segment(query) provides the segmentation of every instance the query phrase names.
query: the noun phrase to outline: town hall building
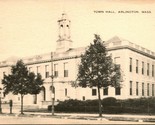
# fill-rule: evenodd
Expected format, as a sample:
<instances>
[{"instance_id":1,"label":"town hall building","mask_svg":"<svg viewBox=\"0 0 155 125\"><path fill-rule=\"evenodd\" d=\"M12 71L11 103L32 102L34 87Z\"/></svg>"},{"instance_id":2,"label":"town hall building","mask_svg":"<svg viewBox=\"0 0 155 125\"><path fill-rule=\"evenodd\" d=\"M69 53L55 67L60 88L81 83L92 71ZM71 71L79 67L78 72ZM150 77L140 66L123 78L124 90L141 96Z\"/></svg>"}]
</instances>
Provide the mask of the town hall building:
<instances>
[{"instance_id":1,"label":"town hall building","mask_svg":"<svg viewBox=\"0 0 155 125\"><path fill-rule=\"evenodd\" d=\"M73 86L76 82L78 70L78 65L80 64L81 54L83 54L88 47L73 48L72 46L73 42L70 35L71 21L68 19L67 14L63 13L61 19L58 20L59 36L58 40L56 42L56 50L53 52L51 52L34 56L23 58L22 59L25 64L30 72L34 72L35 74L40 73L44 81L44 86L40 94L36 95L27 95L24 97L25 103L32 104L37 104L43 106L51 104L52 96L54 96L56 102L71 99L85 100L92 99L97 99L98 95L97 88L84 88ZM118 99L136 98L143 97L148 97L155 96L155 53L145 48L135 44L127 40L115 36L105 42L106 48L107 46L108 53L112 55L113 62L121 66L121 71L123 79L121 83L121 88L114 88L110 87L101 89L101 98L110 97L114 97ZM8 75L10 73L12 65L15 65L18 59L13 57L0 62L0 80L2 81L4 74ZM7 95L2 95L2 99L3 98L7 100L13 99L15 102L20 103L20 95L12 95L11 93ZM52 94L52 87L54 88L54 92ZM0 87L3 88L2 84L0 83ZM53 81L53 86L51 85Z\"/></svg>"}]
</instances>

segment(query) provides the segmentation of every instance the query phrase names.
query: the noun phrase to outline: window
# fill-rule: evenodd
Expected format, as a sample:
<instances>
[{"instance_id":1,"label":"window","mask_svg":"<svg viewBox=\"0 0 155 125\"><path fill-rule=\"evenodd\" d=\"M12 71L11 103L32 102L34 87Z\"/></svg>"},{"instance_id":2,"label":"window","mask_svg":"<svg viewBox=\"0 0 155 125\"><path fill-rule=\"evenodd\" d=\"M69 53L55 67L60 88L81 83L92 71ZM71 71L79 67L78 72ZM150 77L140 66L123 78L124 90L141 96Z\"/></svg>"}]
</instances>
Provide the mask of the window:
<instances>
[{"instance_id":1,"label":"window","mask_svg":"<svg viewBox=\"0 0 155 125\"><path fill-rule=\"evenodd\" d=\"M64 70L64 77L68 77L68 70Z\"/></svg>"},{"instance_id":2,"label":"window","mask_svg":"<svg viewBox=\"0 0 155 125\"><path fill-rule=\"evenodd\" d=\"M144 83L142 83L142 96L144 96Z\"/></svg>"},{"instance_id":3,"label":"window","mask_svg":"<svg viewBox=\"0 0 155 125\"><path fill-rule=\"evenodd\" d=\"M138 97L138 82L136 82L136 94Z\"/></svg>"},{"instance_id":4,"label":"window","mask_svg":"<svg viewBox=\"0 0 155 125\"><path fill-rule=\"evenodd\" d=\"M142 74L144 74L144 62L142 62Z\"/></svg>"},{"instance_id":5,"label":"window","mask_svg":"<svg viewBox=\"0 0 155 125\"><path fill-rule=\"evenodd\" d=\"M67 88L65 88L65 96L67 96Z\"/></svg>"},{"instance_id":6,"label":"window","mask_svg":"<svg viewBox=\"0 0 155 125\"><path fill-rule=\"evenodd\" d=\"M64 63L64 77L68 77L68 63Z\"/></svg>"},{"instance_id":7,"label":"window","mask_svg":"<svg viewBox=\"0 0 155 125\"><path fill-rule=\"evenodd\" d=\"M132 81L130 81L130 95L132 95Z\"/></svg>"},{"instance_id":8,"label":"window","mask_svg":"<svg viewBox=\"0 0 155 125\"><path fill-rule=\"evenodd\" d=\"M41 73L40 68L40 66L37 66L37 74Z\"/></svg>"},{"instance_id":9,"label":"window","mask_svg":"<svg viewBox=\"0 0 155 125\"><path fill-rule=\"evenodd\" d=\"M121 95L121 88L120 87L116 87L115 90L115 95Z\"/></svg>"},{"instance_id":10,"label":"window","mask_svg":"<svg viewBox=\"0 0 155 125\"><path fill-rule=\"evenodd\" d=\"M149 77L149 63L147 63L147 74Z\"/></svg>"},{"instance_id":11,"label":"window","mask_svg":"<svg viewBox=\"0 0 155 125\"><path fill-rule=\"evenodd\" d=\"M122 66L120 64L116 64L116 67L119 68Z\"/></svg>"},{"instance_id":12,"label":"window","mask_svg":"<svg viewBox=\"0 0 155 125\"><path fill-rule=\"evenodd\" d=\"M54 64L54 77L58 77L58 64Z\"/></svg>"},{"instance_id":13,"label":"window","mask_svg":"<svg viewBox=\"0 0 155 125\"><path fill-rule=\"evenodd\" d=\"M152 65L152 77L154 77L154 65Z\"/></svg>"},{"instance_id":14,"label":"window","mask_svg":"<svg viewBox=\"0 0 155 125\"><path fill-rule=\"evenodd\" d=\"M48 78L49 76L49 65L45 65L45 78Z\"/></svg>"},{"instance_id":15,"label":"window","mask_svg":"<svg viewBox=\"0 0 155 125\"><path fill-rule=\"evenodd\" d=\"M119 69L121 67L120 62L121 64L121 60L120 57L115 57L114 60L114 62Z\"/></svg>"},{"instance_id":16,"label":"window","mask_svg":"<svg viewBox=\"0 0 155 125\"><path fill-rule=\"evenodd\" d=\"M96 93L96 89L92 89L92 96L96 96L97 92Z\"/></svg>"},{"instance_id":17,"label":"window","mask_svg":"<svg viewBox=\"0 0 155 125\"><path fill-rule=\"evenodd\" d=\"M3 74L3 79L6 73L4 71Z\"/></svg>"},{"instance_id":18,"label":"window","mask_svg":"<svg viewBox=\"0 0 155 125\"><path fill-rule=\"evenodd\" d=\"M132 72L132 58L130 58L130 60L129 71Z\"/></svg>"},{"instance_id":19,"label":"window","mask_svg":"<svg viewBox=\"0 0 155 125\"><path fill-rule=\"evenodd\" d=\"M149 96L149 82L147 85L147 96Z\"/></svg>"},{"instance_id":20,"label":"window","mask_svg":"<svg viewBox=\"0 0 155 125\"><path fill-rule=\"evenodd\" d=\"M85 100L85 96L83 96L83 100Z\"/></svg>"},{"instance_id":21,"label":"window","mask_svg":"<svg viewBox=\"0 0 155 125\"><path fill-rule=\"evenodd\" d=\"M138 60L136 60L136 73L138 73Z\"/></svg>"},{"instance_id":22,"label":"window","mask_svg":"<svg viewBox=\"0 0 155 125\"><path fill-rule=\"evenodd\" d=\"M154 84L152 84L152 96L154 96Z\"/></svg>"},{"instance_id":23,"label":"window","mask_svg":"<svg viewBox=\"0 0 155 125\"><path fill-rule=\"evenodd\" d=\"M106 88L103 88L103 95L108 95L108 87L104 87Z\"/></svg>"},{"instance_id":24,"label":"window","mask_svg":"<svg viewBox=\"0 0 155 125\"><path fill-rule=\"evenodd\" d=\"M42 101L45 101L46 99L46 90L44 86L43 86L41 91L42 97Z\"/></svg>"},{"instance_id":25,"label":"window","mask_svg":"<svg viewBox=\"0 0 155 125\"><path fill-rule=\"evenodd\" d=\"M6 93L4 92L3 91L3 96L6 97Z\"/></svg>"},{"instance_id":26,"label":"window","mask_svg":"<svg viewBox=\"0 0 155 125\"><path fill-rule=\"evenodd\" d=\"M29 67L29 72L32 72L32 67Z\"/></svg>"}]
</instances>

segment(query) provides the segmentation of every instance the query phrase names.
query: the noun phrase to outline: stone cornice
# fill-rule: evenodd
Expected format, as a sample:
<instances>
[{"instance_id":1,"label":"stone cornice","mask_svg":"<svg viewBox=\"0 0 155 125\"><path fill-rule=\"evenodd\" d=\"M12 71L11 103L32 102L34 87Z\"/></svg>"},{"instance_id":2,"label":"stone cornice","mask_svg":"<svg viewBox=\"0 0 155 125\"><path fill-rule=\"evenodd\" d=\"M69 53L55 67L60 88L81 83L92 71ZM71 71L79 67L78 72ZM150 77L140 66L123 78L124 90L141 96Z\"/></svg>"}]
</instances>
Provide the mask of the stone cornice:
<instances>
[{"instance_id":1,"label":"stone cornice","mask_svg":"<svg viewBox=\"0 0 155 125\"><path fill-rule=\"evenodd\" d=\"M143 55L150 58L155 59L155 56L151 55L147 53L137 49L129 46L127 45L123 45L125 46L120 46L109 48L106 49L109 51L110 51L122 49L128 49Z\"/></svg>"},{"instance_id":2,"label":"stone cornice","mask_svg":"<svg viewBox=\"0 0 155 125\"><path fill-rule=\"evenodd\" d=\"M137 49L127 45L122 45L124 46L118 46L107 48L108 51L118 50L123 49L128 49L143 55L152 59L155 59L155 56L152 55ZM81 56L82 55L78 55L74 56L69 56L71 57L67 56L69 57L54 58L53 61L57 61L71 59L80 58ZM32 62L24 63L27 65L31 65L35 64L46 63L51 62L51 59L47 59L49 60L43 60ZM7 64L5 65L1 65L0 68L12 66Z\"/></svg>"},{"instance_id":3,"label":"stone cornice","mask_svg":"<svg viewBox=\"0 0 155 125\"><path fill-rule=\"evenodd\" d=\"M3 65L1 66L0 67L1 68L8 67L12 65Z\"/></svg>"},{"instance_id":4,"label":"stone cornice","mask_svg":"<svg viewBox=\"0 0 155 125\"><path fill-rule=\"evenodd\" d=\"M73 56L69 57L63 57L65 58L61 57L63 58L53 59L53 61L56 61L65 60L69 59L80 58L80 56ZM33 62L26 63L26 65L30 65L34 64L45 63L51 62L51 59L47 60L45 60Z\"/></svg>"},{"instance_id":5,"label":"stone cornice","mask_svg":"<svg viewBox=\"0 0 155 125\"><path fill-rule=\"evenodd\" d=\"M108 48L106 49L109 51L123 49L129 49L133 51L141 54L145 56L150 58L155 59L155 56L149 54L139 50L135 48L131 47L127 45L123 45L125 46L120 46ZM77 56L66 57L62 58L64 57L61 58L53 59L53 61L57 61L71 59L78 58L82 57L79 55ZM42 63L51 62L51 60L48 60L44 61L39 61L25 64L28 65L37 64Z\"/></svg>"}]
</instances>

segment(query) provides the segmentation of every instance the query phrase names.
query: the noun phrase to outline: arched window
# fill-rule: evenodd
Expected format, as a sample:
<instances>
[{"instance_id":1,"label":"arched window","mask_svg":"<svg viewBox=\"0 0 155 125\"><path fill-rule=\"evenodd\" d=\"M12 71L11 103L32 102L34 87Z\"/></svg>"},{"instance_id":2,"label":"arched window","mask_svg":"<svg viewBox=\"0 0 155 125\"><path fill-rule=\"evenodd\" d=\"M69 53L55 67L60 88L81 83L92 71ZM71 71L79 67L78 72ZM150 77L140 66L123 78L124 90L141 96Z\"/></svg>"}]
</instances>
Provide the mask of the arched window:
<instances>
[{"instance_id":1,"label":"arched window","mask_svg":"<svg viewBox=\"0 0 155 125\"><path fill-rule=\"evenodd\" d=\"M46 90L44 86L43 86L41 91L42 95L42 97L43 101L46 101Z\"/></svg>"},{"instance_id":2,"label":"arched window","mask_svg":"<svg viewBox=\"0 0 155 125\"><path fill-rule=\"evenodd\" d=\"M63 25L59 25L62 27L63 27Z\"/></svg>"}]
</instances>

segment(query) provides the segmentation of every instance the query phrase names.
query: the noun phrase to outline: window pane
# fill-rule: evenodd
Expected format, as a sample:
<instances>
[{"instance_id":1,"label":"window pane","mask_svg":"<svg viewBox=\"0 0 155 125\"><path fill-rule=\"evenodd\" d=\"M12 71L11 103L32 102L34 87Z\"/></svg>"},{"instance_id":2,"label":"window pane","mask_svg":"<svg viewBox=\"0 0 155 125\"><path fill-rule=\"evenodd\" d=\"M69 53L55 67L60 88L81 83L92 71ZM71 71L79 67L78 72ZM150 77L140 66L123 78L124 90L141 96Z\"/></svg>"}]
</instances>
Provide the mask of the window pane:
<instances>
[{"instance_id":1,"label":"window pane","mask_svg":"<svg viewBox=\"0 0 155 125\"><path fill-rule=\"evenodd\" d=\"M121 95L121 89L122 88L119 87L115 88L115 95Z\"/></svg>"},{"instance_id":2,"label":"window pane","mask_svg":"<svg viewBox=\"0 0 155 125\"><path fill-rule=\"evenodd\" d=\"M138 73L138 60L136 60L136 73Z\"/></svg>"},{"instance_id":3,"label":"window pane","mask_svg":"<svg viewBox=\"0 0 155 125\"><path fill-rule=\"evenodd\" d=\"M68 63L64 63L64 77L68 77Z\"/></svg>"},{"instance_id":4,"label":"window pane","mask_svg":"<svg viewBox=\"0 0 155 125\"><path fill-rule=\"evenodd\" d=\"M142 96L144 96L144 83L142 83Z\"/></svg>"},{"instance_id":5,"label":"window pane","mask_svg":"<svg viewBox=\"0 0 155 125\"><path fill-rule=\"evenodd\" d=\"M130 58L130 60L129 71L132 72L132 58Z\"/></svg>"},{"instance_id":6,"label":"window pane","mask_svg":"<svg viewBox=\"0 0 155 125\"><path fill-rule=\"evenodd\" d=\"M108 95L108 87L107 87L103 89L103 95Z\"/></svg>"},{"instance_id":7,"label":"window pane","mask_svg":"<svg viewBox=\"0 0 155 125\"><path fill-rule=\"evenodd\" d=\"M132 81L130 81L130 95L132 95Z\"/></svg>"},{"instance_id":8,"label":"window pane","mask_svg":"<svg viewBox=\"0 0 155 125\"><path fill-rule=\"evenodd\" d=\"M152 65L152 77L154 77L154 65Z\"/></svg>"},{"instance_id":9,"label":"window pane","mask_svg":"<svg viewBox=\"0 0 155 125\"><path fill-rule=\"evenodd\" d=\"M48 78L49 76L49 65L46 65L45 68L45 78Z\"/></svg>"},{"instance_id":10,"label":"window pane","mask_svg":"<svg viewBox=\"0 0 155 125\"><path fill-rule=\"evenodd\" d=\"M96 89L92 89L92 96L95 96L96 94Z\"/></svg>"},{"instance_id":11,"label":"window pane","mask_svg":"<svg viewBox=\"0 0 155 125\"><path fill-rule=\"evenodd\" d=\"M136 82L136 94L138 97L138 82Z\"/></svg>"},{"instance_id":12,"label":"window pane","mask_svg":"<svg viewBox=\"0 0 155 125\"><path fill-rule=\"evenodd\" d=\"M149 77L149 63L147 63L147 74Z\"/></svg>"},{"instance_id":13,"label":"window pane","mask_svg":"<svg viewBox=\"0 0 155 125\"><path fill-rule=\"evenodd\" d=\"M65 96L67 96L67 88L65 88Z\"/></svg>"},{"instance_id":14,"label":"window pane","mask_svg":"<svg viewBox=\"0 0 155 125\"><path fill-rule=\"evenodd\" d=\"M154 84L152 84L152 96L154 96Z\"/></svg>"},{"instance_id":15,"label":"window pane","mask_svg":"<svg viewBox=\"0 0 155 125\"><path fill-rule=\"evenodd\" d=\"M149 82L147 85L147 96L149 96Z\"/></svg>"},{"instance_id":16,"label":"window pane","mask_svg":"<svg viewBox=\"0 0 155 125\"><path fill-rule=\"evenodd\" d=\"M144 74L144 62L142 62L142 74Z\"/></svg>"},{"instance_id":17,"label":"window pane","mask_svg":"<svg viewBox=\"0 0 155 125\"><path fill-rule=\"evenodd\" d=\"M64 77L68 77L68 70L64 70Z\"/></svg>"},{"instance_id":18,"label":"window pane","mask_svg":"<svg viewBox=\"0 0 155 125\"><path fill-rule=\"evenodd\" d=\"M54 64L54 76L57 77L58 77L58 64Z\"/></svg>"},{"instance_id":19,"label":"window pane","mask_svg":"<svg viewBox=\"0 0 155 125\"><path fill-rule=\"evenodd\" d=\"M37 74L40 73L41 73L41 69L40 66L37 66Z\"/></svg>"}]
</instances>

